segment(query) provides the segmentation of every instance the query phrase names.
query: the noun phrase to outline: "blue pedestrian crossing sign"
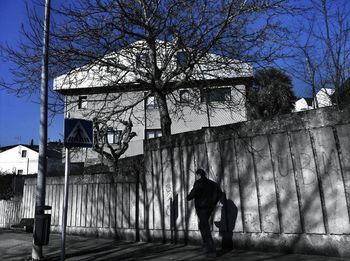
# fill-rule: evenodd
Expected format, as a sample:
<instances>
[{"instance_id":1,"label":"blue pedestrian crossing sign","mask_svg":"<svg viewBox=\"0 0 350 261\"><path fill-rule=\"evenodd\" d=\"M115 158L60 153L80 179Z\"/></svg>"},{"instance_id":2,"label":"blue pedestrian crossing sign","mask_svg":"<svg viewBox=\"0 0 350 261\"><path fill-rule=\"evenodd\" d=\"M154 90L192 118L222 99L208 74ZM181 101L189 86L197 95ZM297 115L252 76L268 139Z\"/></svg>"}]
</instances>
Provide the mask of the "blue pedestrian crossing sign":
<instances>
[{"instance_id":1,"label":"blue pedestrian crossing sign","mask_svg":"<svg viewBox=\"0 0 350 261\"><path fill-rule=\"evenodd\" d=\"M66 148L79 147L92 147L93 143L93 130L92 121L87 120L70 118L66 118L64 122L64 145Z\"/></svg>"}]
</instances>

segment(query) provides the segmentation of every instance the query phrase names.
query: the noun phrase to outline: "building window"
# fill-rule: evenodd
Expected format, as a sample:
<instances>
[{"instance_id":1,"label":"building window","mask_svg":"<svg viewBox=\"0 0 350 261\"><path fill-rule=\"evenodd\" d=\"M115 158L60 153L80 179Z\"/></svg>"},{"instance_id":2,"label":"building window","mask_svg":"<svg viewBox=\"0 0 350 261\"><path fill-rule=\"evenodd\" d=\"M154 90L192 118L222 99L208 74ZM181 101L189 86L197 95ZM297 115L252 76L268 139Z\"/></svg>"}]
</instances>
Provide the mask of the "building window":
<instances>
[{"instance_id":1,"label":"building window","mask_svg":"<svg viewBox=\"0 0 350 261\"><path fill-rule=\"evenodd\" d=\"M108 143L111 144L115 144L117 143L122 132L121 130L114 130L111 128L107 131L106 138Z\"/></svg>"},{"instance_id":2,"label":"building window","mask_svg":"<svg viewBox=\"0 0 350 261\"><path fill-rule=\"evenodd\" d=\"M26 158L27 156L27 150L22 150L21 152L21 156L22 158Z\"/></svg>"},{"instance_id":3,"label":"building window","mask_svg":"<svg viewBox=\"0 0 350 261\"><path fill-rule=\"evenodd\" d=\"M230 101L231 99L231 88L227 87L228 88L215 88L211 89L211 88L201 90L201 102L205 102L206 100L209 102L221 102Z\"/></svg>"},{"instance_id":4,"label":"building window","mask_svg":"<svg viewBox=\"0 0 350 261\"><path fill-rule=\"evenodd\" d=\"M22 175L23 174L23 170L22 169L18 169L17 172L18 175Z\"/></svg>"},{"instance_id":5,"label":"building window","mask_svg":"<svg viewBox=\"0 0 350 261\"><path fill-rule=\"evenodd\" d=\"M146 97L145 101L145 105L146 109L157 109L158 107L158 105L156 99L154 95L150 95Z\"/></svg>"},{"instance_id":6,"label":"building window","mask_svg":"<svg viewBox=\"0 0 350 261\"><path fill-rule=\"evenodd\" d=\"M176 54L177 64L178 66L183 67L187 65L188 61L188 54L186 53L187 52L181 51Z\"/></svg>"},{"instance_id":7,"label":"building window","mask_svg":"<svg viewBox=\"0 0 350 261\"><path fill-rule=\"evenodd\" d=\"M180 103L185 104L189 104L191 99L189 90L180 90L179 97L180 95Z\"/></svg>"},{"instance_id":8,"label":"building window","mask_svg":"<svg viewBox=\"0 0 350 261\"><path fill-rule=\"evenodd\" d=\"M163 136L162 135L161 129L148 129L146 130L145 131L145 135L146 139L150 139L155 138Z\"/></svg>"},{"instance_id":9,"label":"building window","mask_svg":"<svg viewBox=\"0 0 350 261\"><path fill-rule=\"evenodd\" d=\"M87 96L79 96L78 105L78 109L86 109L87 107Z\"/></svg>"}]
</instances>

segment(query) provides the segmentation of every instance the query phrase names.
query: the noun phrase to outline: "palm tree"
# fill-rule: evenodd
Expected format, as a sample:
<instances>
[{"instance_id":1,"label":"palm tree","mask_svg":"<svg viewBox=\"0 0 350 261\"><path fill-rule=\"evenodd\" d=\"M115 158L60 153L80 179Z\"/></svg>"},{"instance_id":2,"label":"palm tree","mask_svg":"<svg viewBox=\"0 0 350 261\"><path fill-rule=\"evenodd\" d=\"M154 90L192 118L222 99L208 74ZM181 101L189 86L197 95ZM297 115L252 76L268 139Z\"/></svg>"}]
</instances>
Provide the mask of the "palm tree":
<instances>
[{"instance_id":1,"label":"palm tree","mask_svg":"<svg viewBox=\"0 0 350 261\"><path fill-rule=\"evenodd\" d=\"M263 69L256 72L254 81L254 85L248 93L248 113L250 119L265 118L270 118L275 116L292 112L295 104L296 98L293 91L293 87L292 82L290 77L283 72L279 70L274 68L268 69Z\"/></svg>"}]
</instances>

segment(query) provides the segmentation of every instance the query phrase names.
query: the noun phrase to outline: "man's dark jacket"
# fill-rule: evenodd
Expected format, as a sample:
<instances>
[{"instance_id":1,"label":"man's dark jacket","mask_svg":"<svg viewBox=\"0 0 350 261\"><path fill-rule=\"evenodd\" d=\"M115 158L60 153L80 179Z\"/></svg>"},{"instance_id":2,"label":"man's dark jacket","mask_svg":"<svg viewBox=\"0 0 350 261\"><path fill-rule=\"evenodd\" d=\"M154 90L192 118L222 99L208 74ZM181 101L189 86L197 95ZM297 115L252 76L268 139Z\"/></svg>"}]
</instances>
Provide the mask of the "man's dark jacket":
<instances>
[{"instance_id":1,"label":"man's dark jacket","mask_svg":"<svg viewBox=\"0 0 350 261\"><path fill-rule=\"evenodd\" d=\"M215 207L217 203L220 199L222 195L222 192L218 184L213 181L208 179L204 176L201 177L201 178L196 181L195 182L193 187L191 191L187 197L187 200L191 200L194 199L195 201L195 206L196 210L203 209L211 209Z\"/></svg>"}]
</instances>

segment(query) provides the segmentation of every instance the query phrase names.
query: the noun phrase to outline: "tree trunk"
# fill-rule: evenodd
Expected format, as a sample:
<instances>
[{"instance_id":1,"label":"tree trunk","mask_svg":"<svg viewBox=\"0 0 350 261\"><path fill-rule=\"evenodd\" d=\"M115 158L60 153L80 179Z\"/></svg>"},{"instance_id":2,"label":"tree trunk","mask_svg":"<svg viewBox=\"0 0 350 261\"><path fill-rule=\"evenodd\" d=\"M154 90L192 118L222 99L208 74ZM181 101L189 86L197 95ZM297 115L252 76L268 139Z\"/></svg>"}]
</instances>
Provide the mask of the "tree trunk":
<instances>
[{"instance_id":1,"label":"tree trunk","mask_svg":"<svg viewBox=\"0 0 350 261\"><path fill-rule=\"evenodd\" d=\"M162 93L156 92L155 95L159 108L160 119L161 125L162 135L163 137L167 137L171 136L171 126L172 122L170 117L166 100L166 95Z\"/></svg>"}]
</instances>

